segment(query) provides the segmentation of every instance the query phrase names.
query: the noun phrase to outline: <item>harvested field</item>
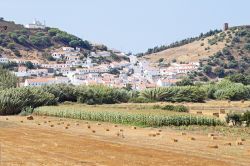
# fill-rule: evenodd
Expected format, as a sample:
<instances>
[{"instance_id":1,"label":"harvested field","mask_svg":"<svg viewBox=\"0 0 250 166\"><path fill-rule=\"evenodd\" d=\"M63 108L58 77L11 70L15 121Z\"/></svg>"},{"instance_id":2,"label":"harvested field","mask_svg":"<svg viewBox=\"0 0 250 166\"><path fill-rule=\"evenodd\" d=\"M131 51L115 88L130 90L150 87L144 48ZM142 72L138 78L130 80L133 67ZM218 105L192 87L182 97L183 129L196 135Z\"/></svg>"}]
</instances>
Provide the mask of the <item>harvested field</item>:
<instances>
[{"instance_id":1,"label":"harvested field","mask_svg":"<svg viewBox=\"0 0 250 166\"><path fill-rule=\"evenodd\" d=\"M115 128L113 124L102 122L102 126L95 122L69 119L50 117L45 118L52 123L42 123L45 120L40 116L34 116L34 121L27 120L26 117L14 116L9 116L7 122L5 117L0 117L1 164L0 165L91 165L109 165L113 166L122 165L156 165L163 166L161 165L176 166L180 165L197 166L228 166L243 165L247 166L250 162L249 154L250 150L250 143L248 138L244 139L244 144L239 146L234 144L239 137L230 137L223 135L219 140L211 140L207 134L199 134L186 130L184 135L178 130L167 127L161 129L160 135L156 134L160 128L143 128L137 127L136 130L128 126L120 125ZM79 126L71 125L66 131L64 125L57 125L50 127L51 124L56 124L63 121L66 124L72 124L79 123ZM155 133L155 137L149 137L148 133ZM224 145L229 142L233 142L232 146ZM190 137L197 138L191 142ZM91 124L91 130L86 127ZM109 132L105 131L109 128ZM121 128L123 132L120 132ZM119 136L116 135L119 132Z\"/></svg>"}]
</instances>

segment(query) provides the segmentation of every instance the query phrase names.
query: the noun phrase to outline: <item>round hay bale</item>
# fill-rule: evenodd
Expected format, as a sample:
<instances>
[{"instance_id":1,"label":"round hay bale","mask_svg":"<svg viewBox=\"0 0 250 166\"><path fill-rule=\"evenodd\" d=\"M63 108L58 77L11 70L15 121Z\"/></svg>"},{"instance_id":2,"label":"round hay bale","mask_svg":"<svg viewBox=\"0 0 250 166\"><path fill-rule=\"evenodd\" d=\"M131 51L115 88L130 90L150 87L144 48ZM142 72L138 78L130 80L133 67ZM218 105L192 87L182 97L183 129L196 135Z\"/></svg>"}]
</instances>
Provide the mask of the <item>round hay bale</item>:
<instances>
[{"instance_id":1,"label":"round hay bale","mask_svg":"<svg viewBox=\"0 0 250 166\"><path fill-rule=\"evenodd\" d=\"M106 131L110 131L107 127Z\"/></svg>"},{"instance_id":2,"label":"round hay bale","mask_svg":"<svg viewBox=\"0 0 250 166\"><path fill-rule=\"evenodd\" d=\"M183 136L188 135L184 132L182 132L181 135Z\"/></svg>"},{"instance_id":3,"label":"round hay bale","mask_svg":"<svg viewBox=\"0 0 250 166\"><path fill-rule=\"evenodd\" d=\"M60 118L59 121L60 121L64 120Z\"/></svg>"},{"instance_id":4,"label":"round hay bale","mask_svg":"<svg viewBox=\"0 0 250 166\"><path fill-rule=\"evenodd\" d=\"M125 130L121 129L118 131L122 132Z\"/></svg>"},{"instance_id":5,"label":"round hay bale","mask_svg":"<svg viewBox=\"0 0 250 166\"><path fill-rule=\"evenodd\" d=\"M9 120L7 117L6 120Z\"/></svg>"},{"instance_id":6,"label":"round hay bale","mask_svg":"<svg viewBox=\"0 0 250 166\"><path fill-rule=\"evenodd\" d=\"M101 123L97 123L97 125L101 125Z\"/></svg>"},{"instance_id":7,"label":"round hay bale","mask_svg":"<svg viewBox=\"0 0 250 166\"><path fill-rule=\"evenodd\" d=\"M92 130L92 133L96 133L96 131L94 130Z\"/></svg>"},{"instance_id":8,"label":"round hay bale","mask_svg":"<svg viewBox=\"0 0 250 166\"><path fill-rule=\"evenodd\" d=\"M61 125L61 123L57 123L57 125Z\"/></svg>"},{"instance_id":9,"label":"round hay bale","mask_svg":"<svg viewBox=\"0 0 250 166\"><path fill-rule=\"evenodd\" d=\"M132 129L137 129L137 127L133 126Z\"/></svg>"},{"instance_id":10,"label":"round hay bale","mask_svg":"<svg viewBox=\"0 0 250 166\"><path fill-rule=\"evenodd\" d=\"M65 126L65 129L68 129L68 126Z\"/></svg>"},{"instance_id":11,"label":"round hay bale","mask_svg":"<svg viewBox=\"0 0 250 166\"><path fill-rule=\"evenodd\" d=\"M74 124L77 126L79 126L79 123Z\"/></svg>"},{"instance_id":12,"label":"round hay bale","mask_svg":"<svg viewBox=\"0 0 250 166\"><path fill-rule=\"evenodd\" d=\"M33 116L29 115L31 116L27 116L27 120L34 120Z\"/></svg>"},{"instance_id":13,"label":"round hay bale","mask_svg":"<svg viewBox=\"0 0 250 166\"><path fill-rule=\"evenodd\" d=\"M47 121L44 121L44 123L47 123Z\"/></svg>"},{"instance_id":14,"label":"round hay bale","mask_svg":"<svg viewBox=\"0 0 250 166\"><path fill-rule=\"evenodd\" d=\"M48 120L48 124L49 123L52 121Z\"/></svg>"},{"instance_id":15,"label":"round hay bale","mask_svg":"<svg viewBox=\"0 0 250 166\"><path fill-rule=\"evenodd\" d=\"M158 132L162 132L162 130L158 130Z\"/></svg>"},{"instance_id":16,"label":"round hay bale","mask_svg":"<svg viewBox=\"0 0 250 166\"><path fill-rule=\"evenodd\" d=\"M54 127L53 123L51 126L50 124L50 127Z\"/></svg>"},{"instance_id":17,"label":"round hay bale","mask_svg":"<svg viewBox=\"0 0 250 166\"><path fill-rule=\"evenodd\" d=\"M174 141L175 143L178 142L178 139L173 139L173 143Z\"/></svg>"},{"instance_id":18,"label":"round hay bale","mask_svg":"<svg viewBox=\"0 0 250 166\"><path fill-rule=\"evenodd\" d=\"M193 140L197 140L193 137L190 137L190 140L195 141Z\"/></svg>"},{"instance_id":19,"label":"round hay bale","mask_svg":"<svg viewBox=\"0 0 250 166\"><path fill-rule=\"evenodd\" d=\"M89 129L92 127L89 125L86 127Z\"/></svg>"},{"instance_id":20,"label":"round hay bale","mask_svg":"<svg viewBox=\"0 0 250 166\"><path fill-rule=\"evenodd\" d=\"M237 141L243 142L246 141L245 139L241 138L237 138Z\"/></svg>"},{"instance_id":21,"label":"round hay bale","mask_svg":"<svg viewBox=\"0 0 250 166\"><path fill-rule=\"evenodd\" d=\"M158 133L157 131L156 135L160 135L159 131Z\"/></svg>"},{"instance_id":22,"label":"round hay bale","mask_svg":"<svg viewBox=\"0 0 250 166\"><path fill-rule=\"evenodd\" d=\"M118 125L114 125L114 127L118 127Z\"/></svg>"},{"instance_id":23,"label":"round hay bale","mask_svg":"<svg viewBox=\"0 0 250 166\"><path fill-rule=\"evenodd\" d=\"M19 122L23 123L23 121L21 121Z\"/></svg>"},{"instance_id":24,"label":"round hay bale","mask_svg":"<svg viewBox=\"0 0 250 166\"><path fill-rule=\"evenodd\" d=\"M39 122L37 125L41 125Z\"/></svg>"},{"instance_id":25,"label":"round hay bale","mask_svg":"<svg viewBox=\"0 0 250 166\"><path fill-rule=\"evenodd\" d=\"M70 126L69 122L67 125L68 126Z\"/></svg>"},{"instance_id":26,"label":"round hay bale","mask_svg":"<svg viewBox=\"0 0 250 166\"><path fill-rule=\"evenodd\" d=\"M211 140L218 140L218 137L214 136L213 137L212 135Z\"/></svg>"}]
</instances>

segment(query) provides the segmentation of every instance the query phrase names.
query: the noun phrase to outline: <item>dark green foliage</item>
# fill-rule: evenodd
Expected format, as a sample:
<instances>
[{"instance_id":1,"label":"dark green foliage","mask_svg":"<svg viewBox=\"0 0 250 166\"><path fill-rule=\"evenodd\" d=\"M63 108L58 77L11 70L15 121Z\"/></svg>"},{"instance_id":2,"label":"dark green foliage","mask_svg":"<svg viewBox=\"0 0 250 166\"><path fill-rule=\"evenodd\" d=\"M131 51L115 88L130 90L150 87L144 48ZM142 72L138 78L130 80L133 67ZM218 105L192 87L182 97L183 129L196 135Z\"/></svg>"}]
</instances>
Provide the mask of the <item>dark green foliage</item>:
<instances>
[{"instance_id":1,"label":"dark green foliage","mask_svg":"<svg viewBox=\"0 0 250 166\"><path fill-rule=\"evenodd\" d=\"M161 109L170 111L183 112L188 112L188 108L186 106L182 105L175 105L177 106L173 105L167 105L165 106Z\"/></svg>"},{"instance_id":2,"label":"dark green foliage","mask_svg":"<svg viewBox=\"0 0 250 166\"><path fill-rule=\"evenodd\" d=\"M53 85L41 87L43 91L53 94L58 100L58 102L63 102L67 101L76 102L77 100L77 92L75 86L71 85L61 84L57 84L59 85Z\"/></svg>"},{"instance_id":3,"label":"dark green foliage","mask_svg":"<svg viewBox=\"0 0 250 166\"><path fill-rule=\"evenodd\" d=\"M9 88L16 87L17 85L18 80L16 76L10 72L8 71L10 70L3 69L1 66L0 69L0 89L4 89Z\"/></svg>"},{"instance_id":4,"label":"dark green foliage","mask_svg":"<svg viewBox=\"0 0 250 166\"><path fill-rule=\"evenodd\" d=\"M226 120L227 123L232 122L234 126L235 125L241 125L242 124L241 117L242 119L241 114L235 113L231 113L227 115Z\"/></svg>"},{"instance_id":5,"label":"dark green foliage","mask_svg":"<svg viewBox=\"0 0 250 166\"><path fill-rule=\"evenodd\" d=\"M223 78L225 75L225 71L223 67L217 67L214 69L214 73L220 78Z\"/></svg>"},{"instance_id":6,"label":"dark green foliage","mask_svg":"<svg viewBox=\"0 0 250 166\"><path fill-rule=\"evenodd\" d=\"M28 61L26 63L25 61L25 66L29 69L34 69L34 66L32 62Z\"/></svg>"},{"instance_id":7,"label":"dark green foliage","mask_svg":"<svg viewBox=\"0 0 250 166\"><path fill-rule=\"evenodd\" d=\"M242 121L246 121L246 125L249 126L250 126L250 111L248 111L244 113L241 118Z\"/></svg>"},{"instance_id":8,"label":"dark green foliage","mask_svg":"<svg viewBox=\"0 0 250 166\"><path fill-rule=\"evenodd\" d=\"M210 74L212 71L212 67L209 65L205 65L203 68L203 72L207 74Z\"/></svg>"},{"instance_id":9,"label":"dark green foliage","mask_svg":"<svg viewBox=\"0 0 250 166\"><path fill-rule=\"evenodd\" d=\"M129 95L127 91L123 89L112 88L100 85L96 86L80 86L76 87L77 95L77 101L81 103L84 103L92 105L95 104L112 104L117 103L128 102L129 98Z\"/></svg>"},{"instance_id":10,"label":"dark green foliage","mask_svg":"<svg viewBox=\"0 0 250 166\"><path fill-rule=\"evenodd\" d=\"M193 82L190 78L186 77L181 80L182 81L176 82L177 87L178 86L184 86L193 85Z\"/></svg>"},{"instance_id":11,"label":"dark green foliage","mask_svg":"<svg viewBox=\"0 0 250 166\"><path fill-rule=\"evenodd\" d=\"M184 86L180 87L176 86L175 87L161 88L157 88L147 89L143 91L141 91L140 96L146 99L153 101L161 101L180 102L184 102L182 101L191 102L202 102L204 101L206 97L206 93L202 88L194 86Z\"/></svg>"},{"instance_id":12,"label":"dark green foliage","mask_svg":"<svg viewBox=\"0 0 250 166\"><path fill-rule=\"evenodd\" d=\"M0 115L8 115L17 114L21 112L24 109L28 107L32 107L33 108L46 105L53 105L57 102L55 98L52 94L42 91L38 88L9 88L11 89L7 89L0 91Z\"/></svg>"}]
</instances>

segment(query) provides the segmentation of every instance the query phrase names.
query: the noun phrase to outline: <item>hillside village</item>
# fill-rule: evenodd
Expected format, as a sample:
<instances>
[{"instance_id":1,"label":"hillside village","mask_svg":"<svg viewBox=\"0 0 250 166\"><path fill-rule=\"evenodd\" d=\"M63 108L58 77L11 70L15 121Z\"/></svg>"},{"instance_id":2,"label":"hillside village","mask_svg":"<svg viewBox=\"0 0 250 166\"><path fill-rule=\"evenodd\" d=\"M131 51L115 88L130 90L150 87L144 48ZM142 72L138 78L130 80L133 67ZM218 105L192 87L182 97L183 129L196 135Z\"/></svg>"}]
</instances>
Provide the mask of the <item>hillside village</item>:
<instances>
[{"instance_id":1,"label":"hillside village","mask_svg":"<svg viewBox=\"0 0 250 166\"><path fill-rule=\"evenodd\" d=\"M11 59L1 56L0 63L17 63L18 67L16 71L14 71L15 75L24 81L20 82L20 86L36 86L65 83L63 84L84 85L104 84L111 87L121 87L119 88L130 86L131 89L140 90L147 88L159 86L159 87L170 86L180 80L180 76L186 75L187 73L198 69L199 63L183 64L172 63L170 67L153 67L145 60L139 60L135 55L128 55L129 61L125 61L97 64L92 61L93 58L103 56L110 56L108 52L92 52L88 57L81 59L80 48L63 47L51 53L52 57L58 60L60 60L60 63L57 62L41 63L35 60ZM35 69L28 69L24 64L27 62L31 62ZM119 54L126 55L120 51Z\"/></svg>"}]
</instances>

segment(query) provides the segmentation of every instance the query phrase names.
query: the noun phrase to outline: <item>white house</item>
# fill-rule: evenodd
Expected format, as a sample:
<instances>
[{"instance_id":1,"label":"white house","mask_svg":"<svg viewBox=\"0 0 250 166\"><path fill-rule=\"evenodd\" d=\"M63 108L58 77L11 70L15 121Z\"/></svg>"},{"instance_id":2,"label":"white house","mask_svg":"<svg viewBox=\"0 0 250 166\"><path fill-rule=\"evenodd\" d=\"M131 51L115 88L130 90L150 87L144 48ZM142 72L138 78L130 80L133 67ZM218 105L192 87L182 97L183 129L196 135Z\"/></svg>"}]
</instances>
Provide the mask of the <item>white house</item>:
<instances>
[{"instance_id":1,"label":"white house","mask_svg":"<svg viewBox=\"0 0 250 166\"><path fill-rule=\"evenodd\" d=\"M9 63L9 59L7 58L0 58L0 63Z\"/></svg>"},{"instance_id":2,"label":"white house","mask_svg":"<svg viewBox=\"0 0 250 166\"><path fill-rule=\"evenodd\" d=\"M46 25L45 27L45 23L43 24L39 21L38 20L34 20L33 23L32 23L25 25L26 28L33 29L45 29Z\"/></svg>"},{"instance_id":3,"label":"white house","mask_svg":"<svg viewBox=\"0 0 250 166\"><path fill-rule=\"evenodd\" d=\"M46 85L59 84L69 84L70 82L69 78L65 77L48 78L44 78L40 77L38 78L30 79L26 79L24 85L25 86L42 86Z\"/></svg>"},{"instance_id":4,"label":"white house","mask_svg":"<svg viewBox=\"0 0 250 166\"><path fill-rule=\"evenodd\" d=\"M157 86L161 87L165 87L175 85L176 83L177 82L181 80L179 79L159 79L156 84L157 84Z\"/></svg>"},{"instance_id":5,"label":"white house","mask_svg":"<svg viewBox=\"0 0 250 166\"><path fill-rule=\"evenodd\" d=\"M76 50L74 48L70 47L62 47L62 50L66 52L74 52Z\"/></svg>"}]
</instances>

